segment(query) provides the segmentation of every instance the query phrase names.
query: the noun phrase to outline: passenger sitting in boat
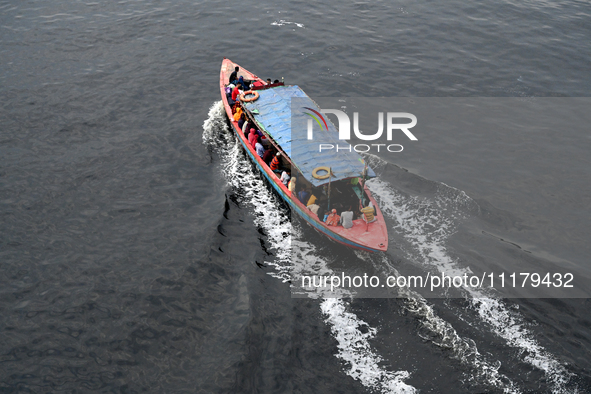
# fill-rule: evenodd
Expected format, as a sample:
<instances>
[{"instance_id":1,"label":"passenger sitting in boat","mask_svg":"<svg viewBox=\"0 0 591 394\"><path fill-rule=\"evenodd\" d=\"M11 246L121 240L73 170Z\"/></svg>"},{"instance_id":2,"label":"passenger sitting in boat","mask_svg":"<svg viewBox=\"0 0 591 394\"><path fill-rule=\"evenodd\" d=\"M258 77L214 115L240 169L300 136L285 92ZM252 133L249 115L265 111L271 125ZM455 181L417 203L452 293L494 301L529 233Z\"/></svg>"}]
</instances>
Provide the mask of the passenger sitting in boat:
<instances>
[{"instance_id":1,"label":"passenger sitting in boat","mask_svg":"<svg viewBox=\"0 0 591 394\"><path fill-rule=\"evenodd\" d=\"M232 93L235 88L235 86L234 84L230 84L226 89L226 95L228 103L230 106L231 107L235 104L235 100L232 99Z\"/></svg>"},{"instance_id":2,"label":"passenger sitting in boat","mask_svg":"<svg viewBox=\"0 0 591 394\"><path fill-rule=\"evenodd\" d=\"M255 144L255 149L258 156L262 158L264 156L265 150L262 144L261 145L261 141L260 137L257 136L257 141Z\"/></svg>"},{"instance_id":3,"label":"passenger sitting in boat","mask_svg":"<svg viewBox=\"0 0 591 394\"><path fill-rule=\"evenodd\" d=\"M310 198L311 194L309 190L307 189L303 189L298 193L298 197L299 201L303 204L306 204Z\"/></svg>"},{"instance_id":4,"label":"passenger sitting in boat","mask_svg":"<svg viewBox=\"0 0 591 394\"><path fill-rule=\"evenodd\" d=\"M280 179L285 186L288 186L288 184L291 178L291 172L289 169L285 169L287 170L283 171Z\"/></svg>"},{"instance_id":5,"label":"passenger sitting in boat","mask_svg":"<svg viewBox=\"0 0 591 394\"><path fill-rule=\"evenodd\" d=\"M239 108L242 112L241 104L238 100L232 107L232 114L235 114L238 110Z\"/></svg>"},{"instance_id":6,"label":"passenger sitting in boat","mask_svg":"<svg viewBox=\"0 0 591 394\"><path fill-rule=\"evenodd\" d=\"M272 83L271 79L269 78L267 78L266 85L271 85Z\"/></svg>"},{"instance_id":7,"label":"passenger sitting in boat","mask_svg":"<svg viewBox=\"0 0 591 394\"><path fill-rule=\"evenodd\" d=\"M374 207L371 205L366 206L368 207L363 208L360 210L363 215L363 218L366 223L370 223L375 221L376 220Z\"/></svg>"},{"instance_id":8,"label":"passenger sitting in boat","mask_svg":"<svg viewBox=\"0 0 591 394\"><path fill-rule=\"evenodd\" d=\"M309 207L313 205L318 205L319 207L317 211L317 214L320 220L324 221L326 217L325 216L326 211L327 213L328 207L325 197L322 195L321 194L314 204L312 204L306 205Z\"/></svg>"},{"instance_id":9,"label":"passenger sitting in boat","mask_svg":"<svg viewBox=\"0 0 591 394\"><path fill-rule=\"evenodd\" d=\"M232 96L231 97L234 102L236 102L239 95L240 95L240 91L238 83L234 88L232 92Z\"/></svg>"},{"instance_id":10,"label":"passenger sitting in boat","mask_svg":"<svg viewBox=\"0 0 591 394\"><path fill-rule=\"evenodd\" d=\"M293 176L290 180L288 184L288 190L293 194L295 193L297 177Z\"/></svg>"},{"instance_id":11,"label":"passenger sitting in boat","mask_svg":"<svg viewBox=\"0 0 591 394\"><path fill-rule=\"evenodd\" d=\"M340 222L345 229L351 228L353 225L353 213L351 205L350 207L349 205L348 210L342 212L341 214L341 218Z\"/></svg>"},{"instance_id":12,"label":"passenger sitting in boat","mask_svg":"<svg viewBox=\"0 0 591 394\"><path fill-rule=\"evenodd\" d=\"M309 205L315 204L318 198L312 192L306 204L306 206L311 206Z\"/></svg>"},{"instance_id":13,"label":"passenger sitting in boat","mask_svg":"<svg viewBox=\"0 0 591 394\"><path fill-rule=\"evenodd\" d=\"M254 128L251 128L250 131L248 138L249 143L254 149L257 141L258 135L257 133L256 133Z\"/></svg>"},{"instance_id":14,"label":"passenger sitting in boat","mask_svg":"<svg viewBox=\"0 0 591 394\"><path fill-rule=\"evenodd\" d=\"M326 215L326 211L327 211L326 207L322 204L318 203L320 204L314 204L310 206L317 205L319 206L319 209L317 211L318 218L323 221L325 221L328 215Z\"/></svg>"},{"instance_id":15,"label":"passenger sitting in boat","mask_svg":"<svg viewBox=\"0 0 591 394\"><path fill-rule=\"evenodd\" d=\"M238 121L238 126L242 131L242 128L246 120L246 117L244 113L242 113L240 119Z\"/></svg>"},{"instance_id":16,"label":"passenger sitting in boat","mask_svg":"<svg viewBox=\"0 0 591 394\"><path fill-rule=\"evenodd\" d=\"M246 91L249 90L249 86L247 84L244 80L242 76L240 76L238 80L238 85L240 85L242 86L242 90Z\"/></svg>"},{"instance_id":17,"label":"passenger sitting in boat","mask_svg":"<svg viewBox=\"0 0 591 394\"><path fill-rule=\"evenodd\" d=\"M307 207L311 212L312 212L317 215L318 215L319 210L320 206L316 204L313 204Z\"/></svg>"},{"instance_id":18,"label":"passenger sitting in boat","mask_svg":"<svg viewBox=\"0 0 591 394\"><path fill-rule=\"evenodd\" d=\"M336 209L332 209L331 213L328 216L325 222L328 226L336 226L338 225L340 220L340 216L337 214L337 210Z\"/></svg>"},{"instance_id":19,"label":"passenger sitting in boat","mask_svg":"<svg viewBox=\"0 0 591 394\"><path fill-rule=\"evenodd\" d=\"M242 108L238 107L236 110L235 115L234 113L233 117L235 121L239 121L243 114Z\"/></svg>"},{"instance_id":20,"label":"passenger sitting in boat","mask_svg":"<svg viewBox=\"0 0 591 394\"><path fill-rule=\"evenodd\" d=\"M280 158L280 152L277 152L275 156L271 162L270 167L272 171L276 173L280 173L280 163L281 165Z\"/></svg>"},{"instance_id":21,"label":"passenger sitting in boat","mask_svg":"<svg viewBox=\"0 0 591 394\"><path fill-rule=\"evenodd\" d=\"M275 151L273 149L270 149L266 150L262 158L263 161L269 166L275 155Z\"/></svg>"},{"instance_id":22,"label":"passenger sitting in boat","mask_svg":"<svg viewBox=\"0 0 591 394\"><path fill-rule=\"evenodd\" d=\"M233 84L236 79L237 79L237 75L239 70L239 68L237 65L234 70L230 75L229 80L229 84Z\"/></svg>"},{"instance_id":23,"label":"passenger sitting in boat","mask_svg":"<svg viewBox=\"0 0 591 394\"><path fill-rule=\"evenodd\" d=\"M234 89L235 85L233 84L229 84L225 89L225 91L227 98L231 98L231 94L233 89Z\"/></svg>"},{"instance_id":24,"label":"passenger sitting in boat","mask_svg":"<svg viewBox=\"0 0 591 394\"><path fill-rule=\"evenodd\" d=\"M273 84L274 82L274 84L279 83L279 80L275 79L277 80L274 80Z\"/></svg>"}]
</instances>

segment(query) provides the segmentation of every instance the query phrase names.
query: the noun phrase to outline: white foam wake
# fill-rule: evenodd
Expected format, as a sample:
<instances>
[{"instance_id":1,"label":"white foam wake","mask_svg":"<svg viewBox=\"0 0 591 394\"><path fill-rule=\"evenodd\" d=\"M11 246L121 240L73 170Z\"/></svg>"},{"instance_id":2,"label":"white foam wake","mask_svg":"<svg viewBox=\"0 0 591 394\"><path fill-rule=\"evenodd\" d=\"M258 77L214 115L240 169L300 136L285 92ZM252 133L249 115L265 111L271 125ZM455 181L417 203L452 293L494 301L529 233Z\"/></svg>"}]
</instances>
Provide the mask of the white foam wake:
<instances>
[{"instance_id":1,"label":"white foam wake","mask_svg":"<svg viewBox=\"0 0 591 394\"><path fill-rule=\"evenodd\" d=\"M417 319L420 325L418 335L423 339L443 348L450 350L453 358L457 359L465 365L470 372L467 380L477 385L485 384L506 393L516 394L521 392L510 379L499 372L501 362L490 363L479 352L473 339L461 337L450 323L439 317L431 305L421 295L406 287L398 288L398 297L404 301L404 308ZM392 276L396 277L400 275L386 255L371 256L365 252L357 252L358 257L371 263L377 271L381 271L382 276Z\"/></svg>"},{"instance_id":2,"label":"white foam wake","mask_svg":"<svg viewBox=\"0 0 591 394\"><path fill-rule=\"evenodd\" d=\"M497 299L481 297L482 298L472 298L471 302L473 306L478 312L480 317L494 328L494 332L506 340L508 344L521 350L524 356L523 360L537 368L543 371L550 384L553 393L562 394L574 394L579 393L578 388L567 388L566 386L574 375L569 371L533 338L533 334L526 329L521 318L516 313L509 311L502 301ZM472 297L478 297L477 291Z\"/></svg>"},{"instance_id":3,"label":"white foam wake","mask_svg":"<svg viewBox=\"0 0 591 394\"><path fill-rule=\"evenodd\" d=\"M464 196L458 201L448 201L439 193L433 202L415 197L402 195L385 182L378 179L368 180L368 186L375 198L379 201L382 212L395 221L395 230L402 234L408 245L402 247L410 259L428 267L434 267L440 272L451 276L471 274L469 267L461 267L448 253L445 246L446 240L455 232L456 226L455 221L462 216L456 212L444 214L443 207L451 205L452 211L455 204L467 204L469 197L459 192L455 197ZM465 288L470 297L470 302L482 320L490 325L494 333L502 338L511 346L518 348L523 356L522 360L543 371L551 385L552 393L578 393L577 389L569 389L565 386L573 376L556 358L538 344L533 335L524 325L522 318L508 310L503 301L492 297L481 289Z\"/></svg>"},{"instance_id":4,"label":"white foam wake","mask_svg":"<svg viewBox=\"0 0 591 394\"><path fill-rule=\"evenodd\" d=\"M331 330L338 342L338 357L347 362L350 367L347 371L348 375L360 381L366 386L384 393L391 393L408 394L418 392L415 388L404 383L404 379L406 379L411 375L406 371L390 372L379 367L380 358L372 349L368 340L376 336L377 330L370 327L365 334L361 332L360 327L368 325L355 315L346 311L346 305L342 299L328 298L321 303L322 311L326 317L325 321L331 325Z\"/></svg>"},{"instance_id":5,"label":"white foam wake","mask_svg":"<svg viewBox=\"0 0 591 394\"><path fill-rule=\"evenodd\" d=\"M235 191L241 201L249 205L255 214L255 224L267 234L267 240L274 254L274 260L265 262L274 267L275 271L272 275L284 281L289 281L293 274L306 275L328 275L332 273L327 261L318 257L313 245L301 240L299 229L292 227L288 211L282 207L278 198L267 186L259 172L255 171L243 153L239 144L226 126L224 109L221 101L211 105L208 118L203 125L203 143L216 150L221 159L225 178ZM341 299L328 298L323 300L320 305L322 311L338 344L337 357L346 363L345 373L363 384L367 388L386 394L404 394L417 393L416 389L402 381L411 375L406 371L390 372L378 365L381 359L367 342L378 333L354 314L346 311L348 304ZM359 327L367 327L367 332L363 333ZM295 266L292 261L299 262Z\"/></svg>"}]
</instances>

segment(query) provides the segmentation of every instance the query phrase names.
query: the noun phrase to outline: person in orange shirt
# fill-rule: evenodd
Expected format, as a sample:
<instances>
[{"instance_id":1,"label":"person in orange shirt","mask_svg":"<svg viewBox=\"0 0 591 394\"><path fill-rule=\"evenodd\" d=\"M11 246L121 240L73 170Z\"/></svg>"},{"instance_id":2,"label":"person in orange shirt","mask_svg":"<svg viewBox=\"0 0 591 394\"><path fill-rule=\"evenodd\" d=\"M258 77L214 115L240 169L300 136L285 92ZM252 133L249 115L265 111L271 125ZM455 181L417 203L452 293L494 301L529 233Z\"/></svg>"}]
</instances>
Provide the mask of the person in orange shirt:
<instances>
[{"instance_id":1,"label":"person in orange shirt","mask_svg":"<svg viewBox=\"0 0 591 394\"><path fill-rule=\"evenodd\" d=\"M241 108L237 108L237 109L233 117L235 121L239 122L238 121L243 117L243 112Z\"/></svg>"},{"instance_id":2,"label":"person in orange shirt","mask_svg":"<svg viewBox=\"0 0 591 394\"><path fill-rule=\"evenodd\" d=\"M264 155L262 159L268 166L270 166L271 162L275 156L275 152L272 148L266 150Z\"/></svg>"},{"instance_id":3,"label":"person in orange shirt","mask_svg":"<svg viewBox=\"0 0 591 394\"><path fill-rule=\"evenodd\" d=\"M336 226L338 225L340 220L340 216L337 214L337 210L336 209L332 209L331 213L328 216L326 220L326 225L331 226Z\"/></svg>"},{"instance_id":4,"label":"person in orange shirt","mask_svg":"<svg viewBox=\"0 0 591 394\"><path fill-rule=\"evenodd\" d=\"M281 172L280 167L280 155L281 155L278 151L277 153L271 162L270 167L272 171L276 173L280 173Z\"/></svg>"}]
</instances>

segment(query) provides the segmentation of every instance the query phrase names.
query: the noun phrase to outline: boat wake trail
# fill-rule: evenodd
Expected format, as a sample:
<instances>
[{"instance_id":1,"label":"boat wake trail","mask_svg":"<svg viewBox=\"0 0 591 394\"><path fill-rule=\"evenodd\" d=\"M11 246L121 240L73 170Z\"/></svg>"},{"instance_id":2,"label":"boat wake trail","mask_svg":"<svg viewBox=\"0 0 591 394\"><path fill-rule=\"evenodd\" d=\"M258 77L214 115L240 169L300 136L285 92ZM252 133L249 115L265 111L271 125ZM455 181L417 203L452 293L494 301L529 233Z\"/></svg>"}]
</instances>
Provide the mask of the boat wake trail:
<instances>
[{"instance_id":1,"label":"boat wake trail","mask_svg":"<svg viewBox=\"0 0 591 394\"><path fill-rule=\"evenodd\" d=\"M400 288L398 295L403 302L403 308L417 320L420 326L418 334L423 340L428 341L441 348L451 351L451 357L461 362L469 371L466 377L467 382L474 387L479 387L483 386L501 391L505 393L517 393L521 392L510 379L499 372L501 361L490 362L485 359L483 355L479 353L477 346L474 340L460 336L450 323L439 317L427 300L417 293L407 288ZM385 255L371 256L364 252L357 252L360 258L371 263L376 270L384 276L392 276L396 277L400 275L389 258Z\"/></svg>"},{"instance_id":2,"label":"boat wake trail","mask_svg":"<svg viewBox=\"0 0 591 394\"><path fill-rule=\"evenodd\" d=\"M456 230L459 221L478 211L478 204L463 192L439 183L437 192L430 199L411 196L396 190L383 180L373 179L368 182L368 186L380 205L383 214L394 221L394 237L400 237L399 247L409 260L429 271L436 270L447 275L460 276L471 273L470 268L461 266L446 249L446 241ZM463 288L472 309L476 311L480 319L485 322L494 334L502 338L509 345L519 350L518 358L522 361L543 371L552 393L578 393L578 388L572 388L573 374L567 371L566 367L536 341L533 333L526 328L523 318L514 311L509 309L503 301L494 294L488 293L483 289ZM372 167L375 165L384 167L384 163L371 163ZM372 157L369 162L381 159Z\"/></svg>"},{"instance_id":3,"label":"boat wake trail","mask_svg":"<svg viewBox=\"0 0 591 394\"><path fill-rule=\"evenodd\" d=\"M208 118L203 125L203 143L218 154L222 163L222 170L227 181L240 201L247 204L255 214L254 224L264 231L275 259L265 262L276 269L270 274L285 282L289 281L294 272L312 275L322 275L331 273L328 260L319 258L313 245L301 239L300 229L292 225L288 211L281 203L278 197L270 191L261 175L254 169L226 124L224 107L221 101L211 105ZM324 298L319 292L316 297L321 298L320 307L332 334L338 343L336 356L346 364L345 372L370 390L390 394L408 394L417 393L416 389L403 381L411 375L406 371L389 371L380 365L382 359L370 345L369 340L377 335L377 329L371 327L353 313L347 311L350 304L342 299ZM297 265L292 262L297 261Z\"/></svg>"}]
</instances>

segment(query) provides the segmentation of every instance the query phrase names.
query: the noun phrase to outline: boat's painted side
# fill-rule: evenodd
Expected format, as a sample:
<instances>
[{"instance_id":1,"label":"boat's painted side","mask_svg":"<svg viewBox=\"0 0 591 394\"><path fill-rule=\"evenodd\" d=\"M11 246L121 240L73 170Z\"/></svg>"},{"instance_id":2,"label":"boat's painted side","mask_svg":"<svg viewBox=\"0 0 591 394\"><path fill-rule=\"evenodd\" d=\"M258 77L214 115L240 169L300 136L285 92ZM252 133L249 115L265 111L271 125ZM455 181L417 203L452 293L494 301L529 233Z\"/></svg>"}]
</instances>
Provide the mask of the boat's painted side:
<instances>
[{"instance_id":1,"label":"boat's painted side","mask_svg":"<svg viewBox=\"0 0 591 394\"><path fill-rule=\"evenodd\" d=\"M354 225L351 229L345 229L340 226L328 226L323 222L303 204L289 190L261 159L256 153L232 117L232 110L228 103L225 92L225 86L230 75L237 65L228 59L224 59L220 74L220 90L226 113L235 134L252 161L256 164L257 168L266 178L280 196L288 203L292 210L296 211L299 215L317 230L332 239L347 246L368 251L386 251L388 246L387 232L383 216L369 190L365 186L365 192L376 209L376 221L369 224L369 231L365 231L368 225L361 219L353 221ZM252 73L240 67L239 74L248 80L262 80Z\"/></svg>"}]
</instances>

